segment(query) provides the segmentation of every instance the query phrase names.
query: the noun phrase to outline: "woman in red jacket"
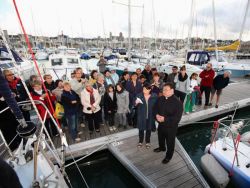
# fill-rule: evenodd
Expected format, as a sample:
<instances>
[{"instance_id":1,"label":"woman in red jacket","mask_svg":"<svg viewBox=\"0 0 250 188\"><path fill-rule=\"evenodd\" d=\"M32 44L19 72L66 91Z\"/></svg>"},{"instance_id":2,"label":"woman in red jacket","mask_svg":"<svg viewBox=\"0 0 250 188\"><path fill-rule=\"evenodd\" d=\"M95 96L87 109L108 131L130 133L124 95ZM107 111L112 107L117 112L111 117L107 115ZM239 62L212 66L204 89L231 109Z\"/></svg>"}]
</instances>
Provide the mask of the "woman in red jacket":
<instances>
[{"instance_id":1,"label":"woman in red jacket","mask_svg":"<svg viewBox=\"0 0 250 188\"><path fill-rule=\"evenodd\" d=\"M35 100L40 101L46 105L46 106L49 110L51 114L53 114L52 110L49 104L48 98L44 91L42 90L42 86L41 81L35 80L37 81L34 81L32 86L33 90L31 93L31 95L34 101ZM49 115L47 113L47 115L45 118L46 113L46 109L40 104L36 104L36 106L42 119L46 118L45 122L45 126L51 137L57 135L57 130L51 119ZM56 100L56 99L55 95L54 95L48 91L50 96L49 96L53 106Z\"/></svg>"},{"instance_id":2,"label":"woman in red jacket","mask_svg":"<svg viewBox=\"0 0 250 188\"><path fill-rule=\"evenodd\" d=\"M202 99L202 95L204 91L205 93L205 107L209 106L209 101L211 90L213 84L213 80L215 75L215 71L212 69L212 65L211 63L207 63L206 68L207 69L205 69L201 72L199 76L201 79L200 87L201 97ZM201 100L200 103L201 105Z\"/></svg>"}]
</instances>

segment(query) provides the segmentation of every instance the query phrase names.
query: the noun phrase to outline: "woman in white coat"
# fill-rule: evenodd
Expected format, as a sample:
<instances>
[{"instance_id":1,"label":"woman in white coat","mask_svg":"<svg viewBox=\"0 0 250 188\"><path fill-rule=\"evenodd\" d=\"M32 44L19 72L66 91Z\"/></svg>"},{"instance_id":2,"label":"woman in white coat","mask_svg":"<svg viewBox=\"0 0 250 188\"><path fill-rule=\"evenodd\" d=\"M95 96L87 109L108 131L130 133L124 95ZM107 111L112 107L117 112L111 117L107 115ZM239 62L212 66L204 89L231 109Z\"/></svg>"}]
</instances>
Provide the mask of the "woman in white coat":
<instances>
[{"instance_id":1,"label":"woman in white coat","mask_svg":"<svg viewBox=\"0 0 250 188\"><path fill-rule=\"evenodd\" d=\"M99 128L100 126L99 117L101 114L101 110L100 105L101 97L98 91L99 90L94 89L90 83L86 81L84 90L81 93L81 102L83 106L83 111L87 120L90 133L91 135L93 132L95 126L95 132L100 132Z\"/></svg>"}]
</instances>

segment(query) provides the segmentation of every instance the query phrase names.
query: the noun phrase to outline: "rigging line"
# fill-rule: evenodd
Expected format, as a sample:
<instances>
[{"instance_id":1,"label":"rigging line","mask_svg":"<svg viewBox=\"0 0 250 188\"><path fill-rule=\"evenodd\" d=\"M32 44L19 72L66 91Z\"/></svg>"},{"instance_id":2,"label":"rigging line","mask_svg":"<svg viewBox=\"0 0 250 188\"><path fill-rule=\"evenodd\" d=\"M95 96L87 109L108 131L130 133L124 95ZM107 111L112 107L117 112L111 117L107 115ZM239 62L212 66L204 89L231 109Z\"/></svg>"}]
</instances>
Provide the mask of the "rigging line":
<instances>
[{"instance_id":1,"label":"rigging line","mask_svg":"<svg viewBox=\"0 0 250 188\"><path fill-rule=\"evenodd\" d=\"M87 184L86 180L83 175L74 157L70 149L70 147L68 147L70 151L70 154L72 158L75 165L76 165L77 169L79 172L81 176L81 177L85 184L87 188L89 188L88 184Z\"/></svg>"},{"instance_id":2,"label":"rigging line","mask_svg":"<svg viewBox=\"0 0 250 188\"><path fill-rule=\"evenodd\" d=\"M40 121L42 124L41 130L42 129L44 129L45 133L48 137L49 142L50 142L53 149L51 149L52 153L54 154L54 153L58 155L54 158L58 157L60 160L60 157L57 150L56 149L52 140L42 120ZM51 118L52 116L52 115L48 110L48 109L41 101L33 100L31 101L25 101L17 102L19 106L21 106L26 105L31 103L32 105L32 102L42 105L48 113ZM0 114L5 111L9 109L11 107L7 107L1 111L0 110ZM52 120L54 125L56 126L55 120L53 118ZM60 162L59 160L58 164Z\"/></svg>"},{"instance_id":3,"label":"rigging line","mask_svg":"<svg viewBox=\"0 0 250 188\"><path fill-rule=\"evenodd\" d=\"M112 135L108 136L107 137L106 143L105 143L99 147L94 150L90 153L86 155L81 158L80 158L75 161L78 162L79 162L79 161L84 159L89 156L103 148L105 146L109 144L114 141L115 142L117 142L117 137L116 137ZM65 164L65 168L66 168L74 163L76 163L74 162L71 163L66 165ZM70 149L70 146L67 147Z\"/></svg>"},{"instance_id":4,"label":"rigging line","mask_svg":"<svg viewBox=\"0 0 250 188\"><path fill-rule=\"evenodd\" d=\"M78 162L84 159L89 156L98 151L108 144L110 143L106 143L102 145L88 154L76 160L75 160L72 162L66 165L65 164L65 168L66 168L72 165L73 164ZM70 149L70 146L67 147Z\"/></svg>"},{"instance_id":5,"label":"rigging line","mask_svg":"<svg viewBox=\"0 0 250 188\"><path fill-rule=\"evenodd\" d=\"M26 44L28 47L29 53L30 53L36 69L42 83L42 85L48 99L49 105L52 110L52 111L54 115L54 109L51 101L50 98L48 91L43 81L43 79L40 71L33 51L27 34L23 24L22 21L17 5L15 0L13 0L13 2L17 16L25 38ZM60 129L61 127L59 123L58 119L56 119L57 125Z\"/></svg>"},{"instance_id":6,"label":"rigging line","mask_svg":"<svg viewBox=\"0 0 250 188\"><path fill-rule=\"evenodd\" d=\"M214 121L199 121L190 123L191 124L201 124L214 123ZM241 118L239 119L235 119L232 121L246 121L244 120L250 121L250 118ZM233 120L223 120L223 122L230 122ZM179 125L183 125L185 123L179 123Z\"/></svg>"},{"instance_id":7,"label":"rigging line","mask_svg":"<svg viewBox=\"0 0 250 188\"><path fill-rule=\"evenodd\" d=\"M18 135L17 133L15 136L11 141L12 142L9 142L8 146L10 146L14 140L15 140Z\"/></svg>"}]
</instances>

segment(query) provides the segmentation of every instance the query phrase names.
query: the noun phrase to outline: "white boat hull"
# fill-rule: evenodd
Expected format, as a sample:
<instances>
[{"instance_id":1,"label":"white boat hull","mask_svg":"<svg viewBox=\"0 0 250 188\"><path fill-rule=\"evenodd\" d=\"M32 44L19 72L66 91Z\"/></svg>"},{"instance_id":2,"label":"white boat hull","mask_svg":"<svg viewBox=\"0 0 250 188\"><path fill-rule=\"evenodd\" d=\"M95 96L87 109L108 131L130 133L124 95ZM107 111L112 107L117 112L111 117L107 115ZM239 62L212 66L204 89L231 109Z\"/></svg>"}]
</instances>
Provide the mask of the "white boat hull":
<instances>
[{"instance_id":1,"label":"white boat hull","mask_svg":"<svg viewBox=\"0 0 250 188\"><path fill-rule=\"evenodd\" d=\"M238 187L243 188L249 188L250 186L250 168L246 168L248 167L246 165L250 163L250 161L248 157L250 156L250 147L249 147L243 143L239 142L238 152L239 166L237 166L237 163L235 159L235 161L232 173L232 179ZM235 153L233 145L233 142L231 138L226 137L226 144L227 150L223 150L223 141L224 140L220 139L213 144L210 149L210 152L215 158L228 172L228 173L231 171L232 165L234 158ZM207 151L210 146L209 144L206 149L207 149Z\"/></svg>"}]
</instances>

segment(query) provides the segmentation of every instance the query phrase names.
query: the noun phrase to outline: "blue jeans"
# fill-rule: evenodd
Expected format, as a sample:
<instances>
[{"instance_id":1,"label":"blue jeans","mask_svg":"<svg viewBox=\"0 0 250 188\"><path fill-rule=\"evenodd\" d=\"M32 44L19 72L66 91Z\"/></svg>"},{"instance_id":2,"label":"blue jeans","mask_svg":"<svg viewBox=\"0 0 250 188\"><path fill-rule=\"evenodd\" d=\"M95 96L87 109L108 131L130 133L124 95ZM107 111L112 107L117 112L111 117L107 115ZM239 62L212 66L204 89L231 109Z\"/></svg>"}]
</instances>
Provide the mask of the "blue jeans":
<instances>
[{"instance_id":1,"label":"blue jeans","mask_svg":"<svg viewBox=\"0 0 250 188\"><path fill-rule=\"evenodd\" d=\"M66 117L67 124L69 128L72 139L75 140L77 136L77 130L78 122L78 118L77 114L73 114L75 115L68 115L64 116Z\"/></svg>"}]
</instances>

